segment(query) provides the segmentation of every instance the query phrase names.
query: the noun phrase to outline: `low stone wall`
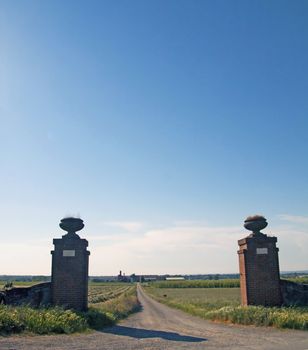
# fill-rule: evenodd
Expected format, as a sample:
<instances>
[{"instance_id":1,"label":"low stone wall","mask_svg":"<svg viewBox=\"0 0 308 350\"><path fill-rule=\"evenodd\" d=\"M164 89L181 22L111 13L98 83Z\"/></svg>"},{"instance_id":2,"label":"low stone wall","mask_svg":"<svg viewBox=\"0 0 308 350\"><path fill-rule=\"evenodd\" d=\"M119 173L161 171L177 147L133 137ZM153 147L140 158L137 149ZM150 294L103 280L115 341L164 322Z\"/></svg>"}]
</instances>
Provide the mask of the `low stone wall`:
<instances>
[{"instance_id":1,"label":"low stone wall","mask_svg":"<svg viewBox=\"0 0 308 350\"><path fill-rule=\"evenodd\" d=\"M10 305L29 305L35 307L51 305L51 285L50 281L45 283L41 283L30 287L21 287L9 289L1 293L4 299L2 303Z\"/></svg>"},{"instance_id":2,"label":"low stone wall","mask_svg":"<svg viewBox=\"0 0 308 350\"><path fill-rule=\"evenodd\" d=\"M290 306L308 306L308 284L301 284L285 280L280 280L280 285L283 303L283 305Z\"/></svg>"}]
</instances>

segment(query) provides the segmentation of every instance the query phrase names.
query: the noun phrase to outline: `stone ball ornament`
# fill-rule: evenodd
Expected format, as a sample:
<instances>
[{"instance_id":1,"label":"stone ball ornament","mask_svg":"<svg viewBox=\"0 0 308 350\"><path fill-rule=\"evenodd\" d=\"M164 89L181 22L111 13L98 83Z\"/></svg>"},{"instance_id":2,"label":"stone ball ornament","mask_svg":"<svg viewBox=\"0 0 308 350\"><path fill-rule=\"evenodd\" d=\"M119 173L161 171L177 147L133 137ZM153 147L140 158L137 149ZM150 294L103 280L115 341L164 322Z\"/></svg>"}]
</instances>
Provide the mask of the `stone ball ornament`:
<instances>
[{"instance_id":1,"label":"stone ball ornament","mask_svg":"<svg viewBox=\"0 0 308 350\"><path fill-rule=\"evenodd\" d=\"M254 235L258 235L262 234L260 231L267 227L268 224L265 217L260 215L252 215L254 216L249 216L245 219L244 224L244 226L247 230L252 231Z\"/></svg>"},{"instance_id":2,"label":"stone ball ornament","mask_svg":"<svg viewBox=\"0 0 308 350\"><path fill-rule=\"evenodd\" d=\"M61 220L60 225L59 223L60 228L67 232L67 236L75 236L79 237L76 233L76 232L81 230L84 228L84 224L82 219L78 218L70 217L66 217Z\"/></svg>"}]
</instances>

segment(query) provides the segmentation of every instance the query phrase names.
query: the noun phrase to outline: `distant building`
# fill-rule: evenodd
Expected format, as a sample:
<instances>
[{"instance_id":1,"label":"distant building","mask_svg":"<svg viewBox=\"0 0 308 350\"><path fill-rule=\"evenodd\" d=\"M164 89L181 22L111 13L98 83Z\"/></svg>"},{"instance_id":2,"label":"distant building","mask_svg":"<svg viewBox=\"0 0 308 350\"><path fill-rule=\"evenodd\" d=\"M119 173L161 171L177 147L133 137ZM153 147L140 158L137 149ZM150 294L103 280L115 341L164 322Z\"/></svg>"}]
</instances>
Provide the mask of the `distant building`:
<instances>
[{"instance_id":1,"label":"distant building","mask_svg":"<svg viewBox=\"0 0 308 350\"><path fill-rule=\"evenodd\" d=\"M166 281L178 281L185 280L185 278L183 277L166 277Z\"/></svg>"},{"instance_id":2,"label":"distant building","mask_svg":"<svg viewBox=\"0 0 308 350\"><path fill-rule=\"evenodd\" d=\"M125 275L125 273L122 274L122 272L120 269L119 275L117 277L118 282L129 282L129 280Z\"/></svg>"},{"instance_id":3,"label":"distant building","mask_svg":"<svg viewBox=\"0 0 308 350\"><path fill-rule=\"evenodd\" d=\"M125 276L125 273L122 274L122 271L120 271L118 276L117 277L117 281L120 282L128 282L133 283L140 282L140 283L145 281L144 277L140 275L137 275L134 273L129 276Z\"/></svg>"}]
</instances>

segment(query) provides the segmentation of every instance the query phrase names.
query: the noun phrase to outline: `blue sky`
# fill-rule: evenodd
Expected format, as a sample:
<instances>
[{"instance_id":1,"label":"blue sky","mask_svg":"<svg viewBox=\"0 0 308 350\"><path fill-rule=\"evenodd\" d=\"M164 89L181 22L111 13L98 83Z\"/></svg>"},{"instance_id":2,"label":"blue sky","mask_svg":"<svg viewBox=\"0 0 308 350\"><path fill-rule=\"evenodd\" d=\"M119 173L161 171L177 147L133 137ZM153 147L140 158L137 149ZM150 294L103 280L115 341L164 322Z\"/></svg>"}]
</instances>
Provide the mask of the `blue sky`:
<instances>
[{"instance_id":1,"label":"blue sky","mask_svg":"<svg viewBox=\"0 0 308 350\"><path fill-rule=\"evenodd\" d=\"M266 233L277 235L282 270L308 269L307 247L308 243L308 164L307 159L308 95L308 1L178 1L0 1L0 163L1 227L0 273L50 273L50 251L52 247L52 238L62 236L57 222L65 215L80 215L87 225L82 233L90 242L92 274L116 274L120 268L130 273L196 273L237 272L237 240L247 234L241 225L246 216L256 213L264 214L270 223ZM16 254L26 262L21 265L16 260Z\"/></svg>"}]
</instances>

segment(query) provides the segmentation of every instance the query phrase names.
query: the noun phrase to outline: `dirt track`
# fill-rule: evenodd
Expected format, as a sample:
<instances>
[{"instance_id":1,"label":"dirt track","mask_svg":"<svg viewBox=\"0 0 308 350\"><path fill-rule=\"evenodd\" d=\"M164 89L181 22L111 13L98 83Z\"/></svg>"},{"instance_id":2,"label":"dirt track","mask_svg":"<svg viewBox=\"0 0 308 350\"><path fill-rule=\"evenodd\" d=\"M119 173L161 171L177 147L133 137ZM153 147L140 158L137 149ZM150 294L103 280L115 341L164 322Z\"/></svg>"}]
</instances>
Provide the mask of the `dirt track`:
<instances>
[{"instance_id":1,"label":"dirt track","mask_svg":"<svg viewBox=\"0 0 308 350\"><path fill-rule=\"evenodd\" d=\"M0 350L37 350L42 349L65 350L91 350L95 349L122 350L139 350L207 349L233 349L300 350L308 350L308 332L285 330L280 330L269 328L246 327L211 323L170 308L151 299L138 287L138 295L143 307L142 311L133 315L116 326L103 331L80 335L38 336L19 336L0 338Z\"/></svg>"}]
</instances>

